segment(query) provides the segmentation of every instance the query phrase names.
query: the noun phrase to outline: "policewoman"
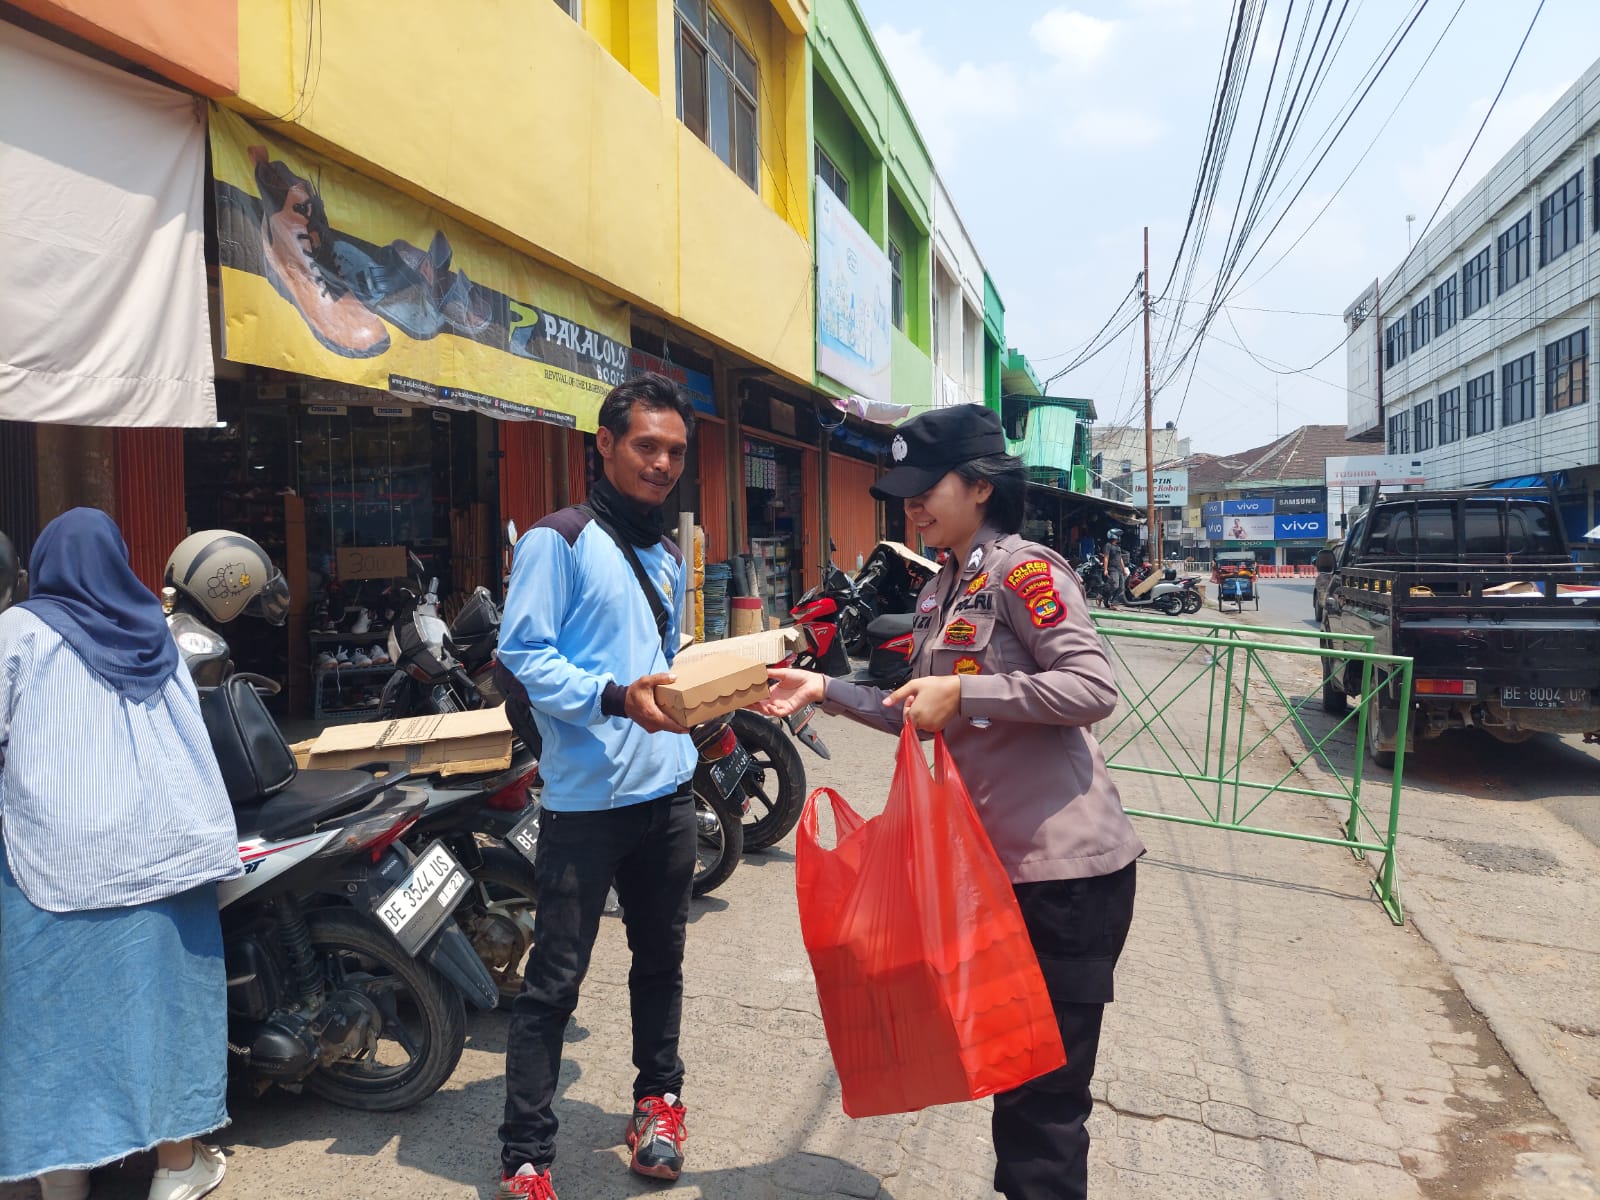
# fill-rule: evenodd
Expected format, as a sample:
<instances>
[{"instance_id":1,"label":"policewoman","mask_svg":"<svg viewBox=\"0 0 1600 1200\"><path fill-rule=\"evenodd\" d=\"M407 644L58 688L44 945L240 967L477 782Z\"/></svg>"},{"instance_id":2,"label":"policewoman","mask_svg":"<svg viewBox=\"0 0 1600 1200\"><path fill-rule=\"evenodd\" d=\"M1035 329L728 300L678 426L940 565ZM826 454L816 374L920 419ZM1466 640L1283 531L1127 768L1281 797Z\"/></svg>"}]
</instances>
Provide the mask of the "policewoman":
<instances>
[{"instance_id":1,"label":"policewoman","mask_svg":"<svg viewBox=\"0 0 1600 1200\"><path fill-rule=\"evenodd\" d=\"M1068 1060L1066 1067L994 1098L995 1188L1011 1200L1086 1197L1090 1090L1104 1008L1113 998L1113 972L1130 927L1135 895L1135 861L1145 850L1123 810L1090 726L1113 712L1118 692L1076 575L1057 553L1020 537L1026 504L1023 463L1009 455L998 416L983 407L962 405L930 411L901 426L890 446L894 466L870 489L877 499L903 501L910 536L951 552L944 566L919 596L914 617L912 679L893 693L807 672L777 669L765 712L781 717L810 702L883 731L899 734L904 720L923 731L942 731L996 852L1009 873L1055 1007Z\"/></svg>"}]
</instances>

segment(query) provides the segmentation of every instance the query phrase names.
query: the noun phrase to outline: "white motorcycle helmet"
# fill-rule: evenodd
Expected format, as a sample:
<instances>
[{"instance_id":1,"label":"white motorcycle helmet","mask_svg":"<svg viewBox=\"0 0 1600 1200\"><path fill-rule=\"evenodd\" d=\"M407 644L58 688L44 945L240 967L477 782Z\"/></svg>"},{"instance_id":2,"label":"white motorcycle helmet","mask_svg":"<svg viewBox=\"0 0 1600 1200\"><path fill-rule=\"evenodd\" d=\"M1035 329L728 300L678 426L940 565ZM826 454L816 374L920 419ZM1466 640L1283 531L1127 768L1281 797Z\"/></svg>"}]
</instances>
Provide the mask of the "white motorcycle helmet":
<instances>
[{"instance_id":1,"label":"white motorcycle helmet","mask_svg":"<svg viewBox=\"0 0 1600 1200\"><path fill-rule=\"evenodd\" d=\"M164 583L197 606L215 624L226 624L247 610L275 625L283 625L289 613L290 595L286 581L255 540L228 530L209 530L191 534L176 547L165 566Z\"/></svg>"}]
</instances>

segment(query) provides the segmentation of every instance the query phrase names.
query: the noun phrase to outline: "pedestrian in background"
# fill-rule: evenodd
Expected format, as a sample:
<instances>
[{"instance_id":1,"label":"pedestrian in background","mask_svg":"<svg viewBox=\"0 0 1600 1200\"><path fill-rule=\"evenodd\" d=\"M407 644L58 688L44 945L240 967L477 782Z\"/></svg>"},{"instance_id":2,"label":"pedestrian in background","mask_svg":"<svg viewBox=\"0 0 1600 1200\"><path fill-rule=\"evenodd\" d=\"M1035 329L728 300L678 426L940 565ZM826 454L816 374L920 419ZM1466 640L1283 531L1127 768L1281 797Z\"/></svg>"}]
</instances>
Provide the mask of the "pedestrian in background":
<instances>
[{"instance_id":1,"label":"pedestrian in background","mask_svg":"<svg viewBox=\"0 0 1600 1200\"><path fill-rule=\"evenodd\" d=\"M931 411L899 427L904 455L870 490L879 499L904 501L907 523L927 544L950 548L950 559L920 595L914 620L913 678L894 693L802 671L773 670L774 691L762 710L783 717L812 702L885 732L898 732L904 720L924 731L942 731L996 853L1010 877L1056 1012L1068 1062L1063 1068L994 1098L995 1188L1011 1200L1061 1200L1086 1196L1092 1079L1105 1004L1113 1000L1113 971L1132 923L1136 859L1144 852L1088 727L1111 714L1118 700L1114 680L1075 573L1055 552L1019 537L1025 514L1025 468L1008 453L998 418L988 409L965 405Z\"/></svg>"},{"instance_id":2,"label":"pedestrian in background","mask_svg":"<svg viewBox=\"0 0 1600 1200\"><path fill-rule=\"evenodd\" d=\"M221 1154L194 1139L226 1124L226 985L216 883L242 873L231 806L202 719L195 687L181 665L157 598L134 576L120 532L106 513L80 507L49 523L32 549L30 598L0 613L0 1181L38 1177L45 1200L81 1200L89 1194L89 1170L154 1147L158 1163L150 1200L196 1200L218 1186L225 1172Z\"/></svg>"}]
</instances>

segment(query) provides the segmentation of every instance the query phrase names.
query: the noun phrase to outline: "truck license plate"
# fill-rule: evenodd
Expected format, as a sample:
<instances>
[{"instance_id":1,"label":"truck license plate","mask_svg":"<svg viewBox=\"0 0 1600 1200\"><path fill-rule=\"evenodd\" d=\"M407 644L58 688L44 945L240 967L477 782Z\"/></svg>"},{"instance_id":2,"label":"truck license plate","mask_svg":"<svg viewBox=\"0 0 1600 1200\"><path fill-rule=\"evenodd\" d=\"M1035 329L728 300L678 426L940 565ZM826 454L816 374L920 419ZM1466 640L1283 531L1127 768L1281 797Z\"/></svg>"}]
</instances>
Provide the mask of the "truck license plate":
<instances>
[{"instance_id":1,"label":"truck license plate","mask_svg":"<svg viewBox=\"0 0 1600 1200\"><path fill-rule=\"evenodd\" d=\"M1592 701L1590 689L1579 687L1549 687L1529 685L1502 686L1499 699L1504 707L1558 709L1589 707Z\"/></svg>"},{"instance_id":2,"label":"truck license plate","mask_svg":"<svg viewBox=\"0 0 1600 1200\"><path fill-rule=\"evenodd\" d=\"M415 955L441 925L456 905L469 880L467 874L441 842L435 842L426 849L413 865L407 876L380 900L377 907L377 916L409 953Z\"/></svg>"}]
</instances>

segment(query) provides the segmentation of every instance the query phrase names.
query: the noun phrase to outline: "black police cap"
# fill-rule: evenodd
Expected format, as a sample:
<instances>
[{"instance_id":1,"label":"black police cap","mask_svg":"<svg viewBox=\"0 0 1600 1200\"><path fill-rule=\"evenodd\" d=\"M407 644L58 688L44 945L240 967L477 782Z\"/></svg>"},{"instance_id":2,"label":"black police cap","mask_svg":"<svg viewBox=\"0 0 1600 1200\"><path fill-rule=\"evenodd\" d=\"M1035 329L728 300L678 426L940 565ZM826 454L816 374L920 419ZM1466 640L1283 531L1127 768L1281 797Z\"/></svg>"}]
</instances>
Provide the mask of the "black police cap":
<instances>
[{"instance_id":1,"label":"black police cap","mask_svg":"<svg viewBox=\"0 0 1600 1200\"><path fill-rule=\"evenodd\" d=\"M870 488L872 495L881 500L904 499L926 493L948 472L961 464L991 455L1006 454L1008 450L1000 419L991 409L972 404L961 404L928 411L899 426L890 444L891 469Z\"/></svg>"}]
</instances>

